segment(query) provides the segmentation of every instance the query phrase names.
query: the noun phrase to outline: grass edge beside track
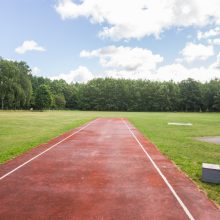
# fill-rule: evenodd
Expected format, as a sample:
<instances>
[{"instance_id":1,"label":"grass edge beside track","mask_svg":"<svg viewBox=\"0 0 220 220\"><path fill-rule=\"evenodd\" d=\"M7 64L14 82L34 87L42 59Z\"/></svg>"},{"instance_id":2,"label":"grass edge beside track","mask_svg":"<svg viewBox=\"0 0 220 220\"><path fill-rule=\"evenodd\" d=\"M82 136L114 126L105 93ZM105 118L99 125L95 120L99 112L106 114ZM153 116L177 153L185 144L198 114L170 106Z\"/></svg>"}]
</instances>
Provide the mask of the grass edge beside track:
<instances>
[{"instance_id":1,"label":"grass edge beside track","mask_svg":"<svg viewBox=\"0 0 220 220\"><path fill-rule=\"evenodd\" d=\"M39 134L39 137L37 138L29 136L25 136L23 141L22 139L22 141L19 140L17 146L16 144L16 140L14 144L13 142L13 147L6 151L0 152L0 165L6 163L11 160L12 160L20 155L29 151L39 146L40 145L44 144L53 139L58 137L63 134L67 132L83 125L95 119L97 117L93 116L90 116L92 117L86 117L82 119L78 119L73 121L73 122L63 126L55 128L50 132L44 134L44 131L42 132L43 134ZM24 111L16 111L16 113L22 112ZM31 134L35 136L37 135L35 134Z\"/></svg>"}]
</instances>

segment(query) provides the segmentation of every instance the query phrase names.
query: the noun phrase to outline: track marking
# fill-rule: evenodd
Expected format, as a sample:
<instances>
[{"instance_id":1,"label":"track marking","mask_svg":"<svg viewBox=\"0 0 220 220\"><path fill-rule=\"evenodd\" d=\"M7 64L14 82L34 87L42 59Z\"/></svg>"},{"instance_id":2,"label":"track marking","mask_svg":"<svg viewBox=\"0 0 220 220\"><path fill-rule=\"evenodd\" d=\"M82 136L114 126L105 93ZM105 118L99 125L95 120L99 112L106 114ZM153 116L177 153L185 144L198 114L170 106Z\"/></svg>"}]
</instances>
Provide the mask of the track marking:
<instances>
[{"instance_id":1,"label":"track marking","mask_svg":"<svg viewBox=\"0 0 220 220\"><path fill-rule=\"evenodd\" d=\"M0 181L1 180L8 176L16 171L29 163L35 159L39 157L50 150L58 145L69 138L83 130L96 121L98 119L96 119L92 121L86 125L81 128L77 131L68 136L55 144L50 147L39 154L30 159L17 167L9 172L0 177Z\"/></svg>"},{"instance_id":2,"label":"track marking","mask_svg":"<svg viewBox=\"0 0 220 220\"><path fill-rule=\"evenodd\" d=\"M190 220L195 220L194 218L186 206L177 194L176 192L171 185L167 179L156 164L149 154L145 149L136 136L130 128L125 120L122 119L122 120L126 126L133 137L139 145L146 155L154 167L157 171L168 187L180 205Z\"/></svg>"}]
</instances>

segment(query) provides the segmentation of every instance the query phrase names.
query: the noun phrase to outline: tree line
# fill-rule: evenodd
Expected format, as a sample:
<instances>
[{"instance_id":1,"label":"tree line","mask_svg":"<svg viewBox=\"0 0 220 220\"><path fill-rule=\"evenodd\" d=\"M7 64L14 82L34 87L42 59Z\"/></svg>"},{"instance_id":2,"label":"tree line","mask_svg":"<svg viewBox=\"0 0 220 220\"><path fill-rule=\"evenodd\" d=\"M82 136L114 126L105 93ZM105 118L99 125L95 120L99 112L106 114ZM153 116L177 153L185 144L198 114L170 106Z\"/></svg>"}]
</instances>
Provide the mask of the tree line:
<instances>
[{"instance_id":1,"label":"tree line","mask_svg":"<svg viewBox=\"0 0 220 220\"><path fill-rule=\"evenodd\" d=\"M28 109L32 108L37 110L48 109L71 109L107 111L190 111L192 112L201 111L205 112L220 111L220 79L214 79L208 82L204 83L190 79L184 80L178 83L171 81L167 82L163 82L144 80L138 80L103 78L94 79L86 83L73 83L69 84L62 80L53 80L42 77L33 76L29 67L25 62L20 62L5 60L0 58L0 91L1 105L2 109Z\"/></svg>"}]
</instances>

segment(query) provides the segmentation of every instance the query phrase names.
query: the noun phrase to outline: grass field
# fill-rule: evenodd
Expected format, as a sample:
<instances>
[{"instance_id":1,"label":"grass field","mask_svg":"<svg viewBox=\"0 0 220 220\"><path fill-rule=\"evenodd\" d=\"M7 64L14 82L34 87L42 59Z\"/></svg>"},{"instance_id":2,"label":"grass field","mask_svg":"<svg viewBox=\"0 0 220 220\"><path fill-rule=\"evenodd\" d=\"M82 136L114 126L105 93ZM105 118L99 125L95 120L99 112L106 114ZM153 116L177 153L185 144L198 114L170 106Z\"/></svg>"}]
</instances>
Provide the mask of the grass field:
<instances>
[{"instance_id":1,"label":"grass field","mask_svg":"<svg viewBox=\"0 0 220 220\"><path fill-rule=\"evenodd\" d=\"M97 117L127 117L146 137L150 138L152 142L156 144L162 153L166 155L193 179L208 195L213 200L220 205L220 185L201 183L201 162L214 163L220 164L220 146L218 145L200 142L193 139L194 137L203 136L220 136L220 113L134 113L112 112L91 112L69 111L26 112L18 111L4 111L0 113L0 164L41 143L43 143L56 136L64 132L80 125L88 121ZM167 122L191 122L194 126L168 126Z\"/></svg>"}]
</instances>

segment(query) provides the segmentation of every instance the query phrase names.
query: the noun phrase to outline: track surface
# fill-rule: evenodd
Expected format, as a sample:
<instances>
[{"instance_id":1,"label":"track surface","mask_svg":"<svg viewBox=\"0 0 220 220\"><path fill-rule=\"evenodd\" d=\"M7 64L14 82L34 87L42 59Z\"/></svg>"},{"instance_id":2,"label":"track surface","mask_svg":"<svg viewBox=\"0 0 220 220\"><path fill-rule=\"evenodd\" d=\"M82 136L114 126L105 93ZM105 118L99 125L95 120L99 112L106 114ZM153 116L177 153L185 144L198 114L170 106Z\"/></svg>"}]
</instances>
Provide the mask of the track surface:
<instances>
[{"instance_id":1,"label":"track surface","mask_svg":"<svg viewBox=\"0 0 220 220\"><path fill-rule=\"evenodd\" d=\"M156 147L139 132L125 119L98 119L83 127L76 129L57 138L15 159L0 167L0 220L17 219L70 219L79 220L83 219L100 220L115 219L119 220L159 219L192 219L215 220L220 219L220 211L192 182L158 151Z\"/></svg>"}]
</instances>

